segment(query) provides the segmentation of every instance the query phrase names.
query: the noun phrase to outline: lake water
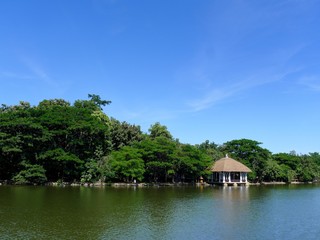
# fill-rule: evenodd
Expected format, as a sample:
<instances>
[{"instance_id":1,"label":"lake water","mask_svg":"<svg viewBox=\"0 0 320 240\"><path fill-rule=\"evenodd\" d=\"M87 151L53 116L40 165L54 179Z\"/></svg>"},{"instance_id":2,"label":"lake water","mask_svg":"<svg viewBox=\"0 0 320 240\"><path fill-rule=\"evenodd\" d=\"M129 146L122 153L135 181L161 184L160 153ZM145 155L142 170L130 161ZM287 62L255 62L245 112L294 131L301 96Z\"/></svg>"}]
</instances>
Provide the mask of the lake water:
<instances>
[{"instance_id":1,"label":"lake water","mask_svg":"<svg viewBox=\"0 0 320 240\"><path fill-rule=\"evenodd\" d=\"M312 185L286 185L280 186L220 187L174 187L124 188L48 187L0 186L0 239L237 239L320 239L320 186Z\"/></svg>"}]
</instances>

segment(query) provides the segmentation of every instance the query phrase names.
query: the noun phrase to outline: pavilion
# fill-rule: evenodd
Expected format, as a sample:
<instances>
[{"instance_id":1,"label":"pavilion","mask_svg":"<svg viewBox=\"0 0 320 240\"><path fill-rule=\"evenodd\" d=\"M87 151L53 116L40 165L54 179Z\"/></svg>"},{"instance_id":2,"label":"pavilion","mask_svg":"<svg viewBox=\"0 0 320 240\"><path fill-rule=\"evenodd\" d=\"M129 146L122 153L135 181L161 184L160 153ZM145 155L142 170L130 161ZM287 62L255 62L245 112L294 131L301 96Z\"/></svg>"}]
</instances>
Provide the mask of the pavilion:
<instances>
[{"instance_id":1,"label":"pavilion","mask_svg":"<svg viewBox=\"0 0 320 240\"><path fill-rule=\"evenodd\" d=\"M227 156L216 161L210 170L212 172L211 176L210 183L214 184L233 185L244 185L248 184L247 177L247 173L252 172L248 167L241 163L233 159L228 157L228 155L225 155Z\"/></svg>"}]
</instances>

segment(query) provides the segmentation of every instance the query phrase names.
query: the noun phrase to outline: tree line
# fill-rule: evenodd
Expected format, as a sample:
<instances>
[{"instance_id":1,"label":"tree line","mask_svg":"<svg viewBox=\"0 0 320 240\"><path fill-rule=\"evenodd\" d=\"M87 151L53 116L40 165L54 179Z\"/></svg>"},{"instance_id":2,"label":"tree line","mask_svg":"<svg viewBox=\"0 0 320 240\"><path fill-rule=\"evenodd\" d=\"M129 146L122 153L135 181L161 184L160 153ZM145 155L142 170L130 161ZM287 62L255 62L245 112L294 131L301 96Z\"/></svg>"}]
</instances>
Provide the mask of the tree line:
<instances>
[{"instance_id":1,"label":"tree line","mask_svg":"<svg viewBox=\"0 0 320 240\"><path fill-rule=\"evenodd\" d=\"M319 152L304 154L298 154L294 152L273 154L268 150L262 147L260 142L248 139L241 139L229 141L220 145L209 141L194 145L182 143L171 135L166 126L162 125L158 122L151 125L147 133L142 132L140 126L122 122L105 114L102 107L110 104L111 101L102 100L99 95L89 94L87 100L77 100L72 104L62 99L43 100L36 106L31 106L30 103L21 101L18 105L10 106L2 104L0 108L0 181L7 181L19 184L42 184L48 182L130 182L134 181L155 182L197 182L201 176L206 179L210 174L209 168L214 162L226 154L248 166L253 171L249 175L249 181L315 181L320 175L320 156Z\"/></svg>"}]
</instances>

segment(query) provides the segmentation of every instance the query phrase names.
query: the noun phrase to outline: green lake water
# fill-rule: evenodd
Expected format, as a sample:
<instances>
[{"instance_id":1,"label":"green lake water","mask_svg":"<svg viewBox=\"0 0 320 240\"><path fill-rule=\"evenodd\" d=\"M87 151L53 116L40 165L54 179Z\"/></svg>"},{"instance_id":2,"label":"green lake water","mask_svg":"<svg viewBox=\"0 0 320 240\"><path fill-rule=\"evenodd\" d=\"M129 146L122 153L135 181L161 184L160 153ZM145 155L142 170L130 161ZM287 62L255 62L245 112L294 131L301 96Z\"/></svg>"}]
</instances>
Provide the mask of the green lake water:
<instances>
[{"instance_id":1,"label":"green lake water","mask_svg":"<svg viewBox=\"0 0 320 240\"><path fill-rule=\"evenodd\" d=\"M237 239L320 239L320 186L314 185L285 185L280 186L220 187L171 187L125 188L51 187L0 186L0 239Z\"/></svg>"}]
</instances>

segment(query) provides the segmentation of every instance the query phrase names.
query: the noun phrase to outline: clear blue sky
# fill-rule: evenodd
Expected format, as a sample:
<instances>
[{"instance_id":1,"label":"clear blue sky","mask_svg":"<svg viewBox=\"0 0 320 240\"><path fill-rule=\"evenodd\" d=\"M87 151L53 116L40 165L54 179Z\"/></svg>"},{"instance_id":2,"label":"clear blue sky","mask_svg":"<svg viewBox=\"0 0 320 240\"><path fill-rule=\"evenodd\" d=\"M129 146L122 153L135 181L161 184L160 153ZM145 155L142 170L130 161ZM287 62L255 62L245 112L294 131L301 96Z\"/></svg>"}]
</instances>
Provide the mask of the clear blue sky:
<instances>
[{"instance_id":1,"label":"clear blue sky","mask_svg":"<svg viewBox=\"0 0 320 240\"><path fill-rule=\"evenodd\" d=\"M298 153L320 152L320 1L270 0L233 1L211 0L86 0L56 0L52 1L34 0L2 0L0 4L0 103L11 105L18 104L21 99L35 105L44 99L62 98L72 103L77 99L87 99L87 93L99 94L102 99L111 100L112 104L104 109L105 113L120 120L141 126L144 132L156 122L166 125L173 136L182 142L194 144L209 140L219 144L235 139L246 138L262 142L264 147L275 153L294 150Z\"/></svg>"}]
</instances>

